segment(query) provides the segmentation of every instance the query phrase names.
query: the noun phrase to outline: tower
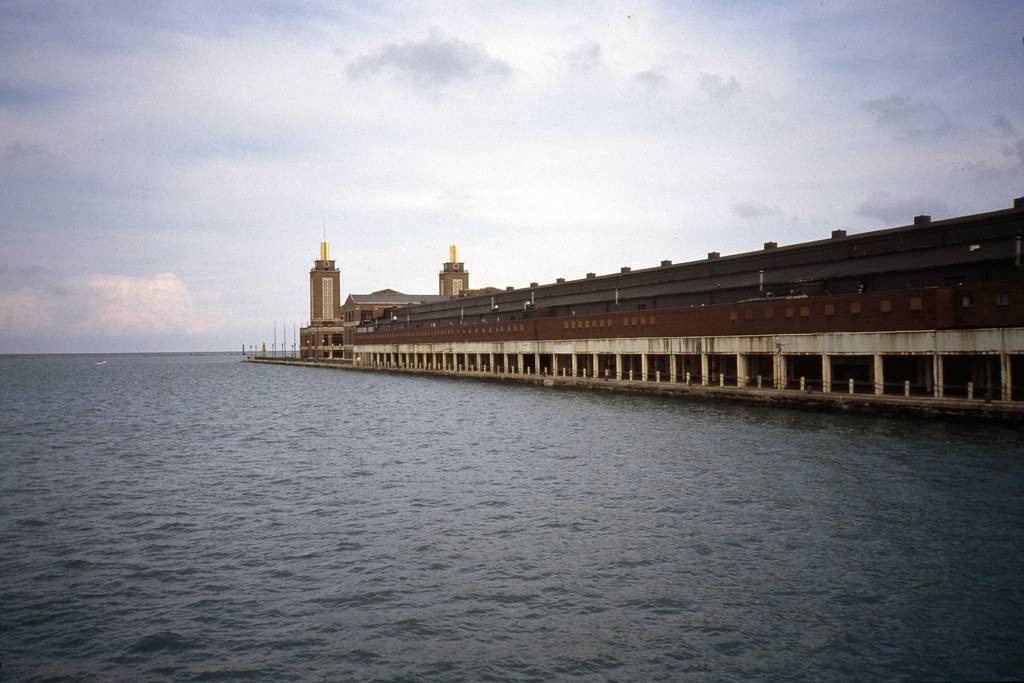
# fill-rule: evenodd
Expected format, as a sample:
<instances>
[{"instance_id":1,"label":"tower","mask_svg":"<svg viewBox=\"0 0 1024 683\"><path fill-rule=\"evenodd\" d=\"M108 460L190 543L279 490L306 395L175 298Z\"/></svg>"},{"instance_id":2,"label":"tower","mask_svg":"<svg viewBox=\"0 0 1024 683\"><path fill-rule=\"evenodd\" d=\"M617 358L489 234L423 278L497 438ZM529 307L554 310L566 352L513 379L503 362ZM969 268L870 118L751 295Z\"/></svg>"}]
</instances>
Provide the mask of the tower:
<instances>
[{"instance_id":1,"label":"tower","mask_svg":"<svg viewBox=\"0 0 1024 683\"><path fill-rule=\"evenodd\" d=\"M314 266L310 271L310 322L311 326L333 321L340 321L341 317L340 284L340 272L335 266L335 261L329 258L329 246L327 241L321 241L320 246L320 258L314 261Z\"/></svg>"},{"instance_id":2,"label":"tower","mask_svg":"<svg viewBox=\"0 0 1024 683\"><path fill-rule=\"evenodd\" d=\"M449 250L449 261L444 263L442 271L439 274L439 295L453 297L457 296L463 291L469 289L469 273L464 270L464 264L457 261L457 249L456 245L450 245Z\"/></svg>"}]
</instances>

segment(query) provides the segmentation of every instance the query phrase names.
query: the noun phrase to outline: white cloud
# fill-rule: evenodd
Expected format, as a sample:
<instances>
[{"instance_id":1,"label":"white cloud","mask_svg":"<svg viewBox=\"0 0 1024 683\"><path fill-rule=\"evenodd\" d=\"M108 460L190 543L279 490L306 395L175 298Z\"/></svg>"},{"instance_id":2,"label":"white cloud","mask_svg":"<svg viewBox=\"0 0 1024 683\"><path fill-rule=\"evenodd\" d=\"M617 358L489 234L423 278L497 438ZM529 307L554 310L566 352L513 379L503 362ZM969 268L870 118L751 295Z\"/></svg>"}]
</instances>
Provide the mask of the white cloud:
<instances>
[{"instance_id":1,"label":"white cloud","mask_svg":"<svg viewBox=\"0 0 1024 683\"><path fill-rule=\"evenodd\" d=\"M206 321L194 304L193 298L182 281L172 273L161 273L148 278L98 274L93 274L71 281L72 297L80 301L82 317L70 325L75 333L105 336L164 334L203 334L207 329Z\"/></svg>"},{"instance_id":2,"label":"white cloud","mask_svg":"<svg viewBox=\"0 0 1024 683\"><path fill-rule=\"evenodd\" d=\"M55 314L55 306L52 294L33 288L21 288L16 290L7 292L0 291L0 329L14 336L22 336L34 333L47 328L53 323Z\"/></svg>"},{"instance_id":3,"label":"white cloud","mask_svg":"<svg viewBox=\"0 0 1024 683\"><path fill-rule=\"evenodd\" d=\"M720 74L701 73L699 79L699 86L707 95L716 100L727 100L741 91L741 87L735 76L731 75L726 79Z\"/></svg>"}]
</instances>

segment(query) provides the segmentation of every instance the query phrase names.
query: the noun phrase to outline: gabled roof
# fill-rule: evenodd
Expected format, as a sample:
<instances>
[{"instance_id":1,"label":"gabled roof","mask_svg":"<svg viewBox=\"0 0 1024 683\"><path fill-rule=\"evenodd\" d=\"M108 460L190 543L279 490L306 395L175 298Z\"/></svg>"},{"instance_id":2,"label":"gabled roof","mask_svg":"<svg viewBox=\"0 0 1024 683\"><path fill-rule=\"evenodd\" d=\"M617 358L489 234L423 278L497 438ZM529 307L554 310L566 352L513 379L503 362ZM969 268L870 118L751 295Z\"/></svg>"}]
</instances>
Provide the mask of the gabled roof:
<instances>
[{"instance_id":1,"label":"gabled roof","mask_svg":"<svg viewBox=\"0 0 1024 683\"><path fill-rule=\"evenodd\" d=\"M391 290L381 290L370 294L350 294L345 303L384 305L388 304L399 305L407 305L423 303L432 303L446 300L450 297L439 295L417 294L405 294Z\"/></svg>"}]
</instances>

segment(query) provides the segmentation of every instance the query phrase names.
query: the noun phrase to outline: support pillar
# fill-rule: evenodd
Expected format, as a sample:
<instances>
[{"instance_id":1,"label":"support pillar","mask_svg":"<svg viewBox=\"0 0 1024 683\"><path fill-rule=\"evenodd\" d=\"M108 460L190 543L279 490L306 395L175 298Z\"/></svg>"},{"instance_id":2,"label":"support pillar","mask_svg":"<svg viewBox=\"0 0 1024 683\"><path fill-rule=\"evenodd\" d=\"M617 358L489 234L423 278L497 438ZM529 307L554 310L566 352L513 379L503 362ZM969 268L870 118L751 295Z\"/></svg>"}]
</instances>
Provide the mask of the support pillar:
<instances>
[{"instance_id":1,"label":"support pillar","mask_svg":"<svg viewBox=\"0 0 1024 683\"><path fill-rule=\"evenodd\" d=\"M539 353L534 353L534 373L539 375L541 372L540 354Z\"/></svg>"},{"instance_id":2,"label":"support pillar","mask_svg":"<svg viewBox=\"0 0 1024 683\"><path fill-rule=\"evenodd\" d=\"M873 359L873 367L874 395L880 395L884 394L884 373L883 356L880 354L874 354Z\"/></svg>"},{"instance_id":3,"label":"support pillar","mask_svg":"<svg viewBox=\"0 0 1024 683\"><path fill-rule=\"evenodd\" d=\"M710 379L710 369L709 354L701 352L700 356L701 364L701 384L708 387Z\"/></svg>"},{"instance_id":4,"label":"support pillar","mask_svg":"<svg viewBox=\"0 0 1024 683\"><path fill-rule=\"evenodd\" d=\"M615 354L615 376L616 380L622 380L622 354Z\"/></svg>"},{"instance_id":5,"label":"support pillar","mask_svg":"<svg viewBox=\"0 0 1024 683\"><path fill-rule=\"evenodd\" d=\"M574 378L578 375L578 364L577 355L574 351L571 355L571 371Z\"/></svg>"},{"instance_id":6,"label":"support pillar","mask_svg":"<svg viewBox=\"0 0 1024 683\"><path fill-rule=\"evenodd\" d=\"M599 357L597 353L593 353L592 356L592 371L591 376L595 379L599 378L600 373L599 368Z\"/></svg>"},{"instance_id":7,"label":"support pillar","mask_svg":"<svg viewBox=\"0 0 1024 683\"><path fill-rule=\"evenodd\" d=\"M1001 370L1001 381L1002 387L1001 396L1002 400L1007 401L1012 400L1012 394L1011 359L1010 355L1006 353L1000 354Z\"/></svg>"},{"instance_id":8,"label":"support pillar","mask_svg":"<svg viewBox=\"0 0 1024 683\"><path fill-rule=\"evenodd\" d=\"M832 390L832 375L831 360L829 354L823 353L821 357L822 367L822 389L823 393L830 393Z\"/></svg>"},{"instance_id":9,"label":"support pillar","mask_svg":"<svg viewBox=\"0 0 1024 683\"><path fill-rule=\"evenodd\" d=\"M788 370L786 357L780 353L773 356L773 366L774 384L776 389L784 389L788 388Z\"/></svg>"},{"instance_id":10,"label":"support pillar","mask_svg":"<svg viewBox=\"0 0 1024 683\"><path fill-rule=\"evenodd\" d=\"M646 382L648 379L648 353L641 353L641 381Z\"/></svg>"},{"instance_id":11,"label":"support pillar","mask_svg":"<svg viewBox=\"0 0 1024 683\"><path fill-rule=\"evenodd\" d=\"M737 387L743 387L747 386L749 380L748 375L747 359L745 354L736 354L737 378Z\"/></svg>"},{"instance_id":12,"label":"support pillar","mask_svg":"<svg viewBox=\"0 0 1024 683\"><path fill-rule=\"evenodd\" d=\"M669 357L669 365L670 383L675 383L677 380L677 358L676 354L672 353Z\"/></svg>"},{"instance_id":13,"label":"support pillar","mask_svg":"<svg viewBox=\"0 0 1024 683\"><path fill-rule=\"evenodd\" d=\"M523 362L524 354L518 352L516 355L517 360L516 361L516 373L519 374L523 373Z\"/></svg>"},{"instance_id":14,"label":"support pillar","mask_svg":"<svg viewBox=\"0 0 1024 683\"><path fill-rule=\"evenodd\" d=\"M480 371L481 367L482 353L475 353L475 360L474 371Z\"/></svg>"}]
</instances>

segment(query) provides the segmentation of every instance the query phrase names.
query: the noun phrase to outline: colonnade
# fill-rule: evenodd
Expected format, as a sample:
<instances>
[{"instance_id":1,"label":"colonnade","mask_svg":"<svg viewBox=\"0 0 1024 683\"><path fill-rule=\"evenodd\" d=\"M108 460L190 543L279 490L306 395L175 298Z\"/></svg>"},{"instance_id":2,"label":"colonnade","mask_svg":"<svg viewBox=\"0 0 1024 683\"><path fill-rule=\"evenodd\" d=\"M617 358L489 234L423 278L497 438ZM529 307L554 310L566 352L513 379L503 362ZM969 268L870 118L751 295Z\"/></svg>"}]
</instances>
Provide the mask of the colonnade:
<instances>
[{"instance_id":1,"label":"colonnade","mask_svg":"<svg viewBox=\"0 0 1024 683\"><path fill-rule=\"evenodd\" d=\"M379 345L355 346L355 364L368 367L467 374L486 373L630 382L646 382L758 389L915 396L982 398L993 400L1024 400L1024 327L983 330L898 333L849 333L719 338L630 339L566 341Z\"/></svg>"}]
</instances>

